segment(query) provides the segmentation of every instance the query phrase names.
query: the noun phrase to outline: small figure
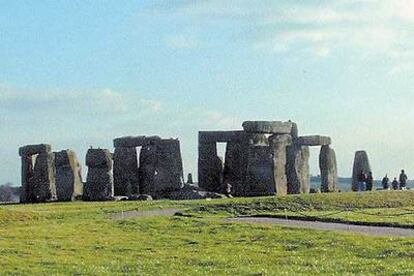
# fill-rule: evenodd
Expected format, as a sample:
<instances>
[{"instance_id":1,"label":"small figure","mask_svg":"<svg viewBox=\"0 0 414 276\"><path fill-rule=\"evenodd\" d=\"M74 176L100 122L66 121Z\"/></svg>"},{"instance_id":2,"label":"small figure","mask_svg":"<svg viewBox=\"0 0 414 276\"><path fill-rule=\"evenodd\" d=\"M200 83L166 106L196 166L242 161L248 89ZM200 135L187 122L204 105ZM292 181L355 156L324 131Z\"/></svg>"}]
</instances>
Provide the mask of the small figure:
<instances>
[{"instance_id":1,"label":"small figure","mask_svg":"<svg viewBox=\"0 0 414 276\"><path fill-rule=\"evenodd\" d=\"M384 190L390 190L389 183L389 179L387 175L387 173L384 178L382 180L382 185Z\"/></svg>"},{"instance_id":2,"label":"small figure","mask_svg":"<svg viewBox=\"0 0 414 276\"><path fill-rule=\"evenodd\" d=\"M373 188L373 184L374 180L373 177L372 172L371 173L370 171L366 177L365 181L366 185L366 189L367 191L371 191Z\"/></svg>"},{"instance_id":3,"label":"small figure","mask_svg":"<svg viewBox=\"0 0 414 276\"><path fill-rule=\"evenodd\" d=\"M399 188L399 181L398 183L397 178L394 178L393 183L392 181L392 186L393 190L398 190Z\"/></svg>"},{"instance_id":4,"label":"small figure","mask_svg":"<svg viewBox=\"0 0 414 276\"><path fill-rule=\"evenodd\" d=\"M405 190L406 188L406 186L408 178L406 174L405 173L404 169L402 170L401 171L401 175L400 173L399 180L400 188L401 190Z\"/></svg>"},{"instance_id":5,"label":"small figure","mask_svg":"<svg viewBox=\"0 0 414 276\"><path fill-rule=\"evenodd\" d=\"M364 191L365 191L365 185L366 177L363 170L362 169L358 175L357 182L358 180L358 190L359 192Z\"/></svg>"}]
</instances>

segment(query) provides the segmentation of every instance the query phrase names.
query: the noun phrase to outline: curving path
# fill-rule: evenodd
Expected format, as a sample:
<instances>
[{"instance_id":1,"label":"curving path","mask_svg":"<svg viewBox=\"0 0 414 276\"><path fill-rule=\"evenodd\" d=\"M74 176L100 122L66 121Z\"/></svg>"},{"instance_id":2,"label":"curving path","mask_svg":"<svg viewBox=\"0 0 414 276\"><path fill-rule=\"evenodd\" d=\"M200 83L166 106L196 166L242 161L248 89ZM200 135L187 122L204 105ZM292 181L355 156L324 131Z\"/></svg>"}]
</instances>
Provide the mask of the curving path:
<instances>
[{"instance_id":1,"label":"curving path","mask_svg":"<svg viewBox=\"0 0 414 276\"><path fill-rule=\"evenodd\" d=\"M237 218L231 218L227 221L239 222L272 224L291 227L303 228L321 230L328 230L337 231L350 232L372 236L393 237L414 237L414 229L409 229L394 227L370 226L365 226L352 224L340 223L333 223L313 221L309 221L286 219L275 218L257 217L241 217Z\"/></svg>"}]
</instances>

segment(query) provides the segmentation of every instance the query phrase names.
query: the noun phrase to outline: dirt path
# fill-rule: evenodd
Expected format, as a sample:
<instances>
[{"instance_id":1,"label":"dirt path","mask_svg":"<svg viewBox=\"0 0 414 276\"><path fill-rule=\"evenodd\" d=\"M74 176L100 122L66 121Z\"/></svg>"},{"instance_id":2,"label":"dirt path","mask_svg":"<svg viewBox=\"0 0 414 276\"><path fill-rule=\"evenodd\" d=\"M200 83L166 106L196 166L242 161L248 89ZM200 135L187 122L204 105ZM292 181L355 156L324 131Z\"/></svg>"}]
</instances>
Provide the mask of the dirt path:
<instances>
[{"instance_id":1,"label":"dirt path","mask_svg":"<svg viewBox=\"0 0 414 276\"><path fill-rule=\"evenodd\" d=\"M371 236L394 237L414 237L414 229L409 229L389 227L371 226L366 226L356 225L341 223L332 223L313 221L291 220L276 218L252 217L243 217L241 218L231 218L227 220L231 221L240 222L255 223L259 223L274 224L291 227L304 228L320 230L326 230L341 231L357 233Z\"/></svg>"},{"instance_id":2,"label":"dirt path","mask_svg":"<svg viewBox=\"0 0 414 276\"><path fill-rule=\"evenodd\" d=\"M132 218L146 217L155 216L169 216L173 215L178 212L180 212L180 210L176 209L163 209L165 210L160 210L140 211L125 211L113 214L110 215L110 218L116 220Z\"/></svg>"}]
</instances>

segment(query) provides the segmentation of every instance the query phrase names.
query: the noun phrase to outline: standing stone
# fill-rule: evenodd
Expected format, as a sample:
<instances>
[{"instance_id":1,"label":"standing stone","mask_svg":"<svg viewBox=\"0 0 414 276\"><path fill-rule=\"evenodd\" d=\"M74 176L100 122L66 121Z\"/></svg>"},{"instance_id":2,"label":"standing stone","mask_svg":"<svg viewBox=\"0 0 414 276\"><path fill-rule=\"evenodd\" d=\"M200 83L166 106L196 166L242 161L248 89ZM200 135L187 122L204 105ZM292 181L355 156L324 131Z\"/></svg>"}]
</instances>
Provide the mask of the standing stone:
<instances>
[{"instance_id":1,"label":"standing stone","mask_svg":"<svg viewBox=\"0 0 414 276\"><path fill-rule=\"evenodd\" d=\"M217 148L216 143L212 142L204 142L200 141L199 144L198 172L199 186L207 191L212 192L218 191L223 181L223 162L217 155Z\"/></svg>"},{"instance_id":2,"label":"standing stone","mask_svg":"<svg viewBox=\"0 0 414 276\"><path fill-rule=\"evenodd\" d=\"M97 201L112 200L114 195L113 189L114 189L112 170L112 155L110 151L106 149L89 149L86 156L86 164L88 167L87 180L84 189L83 198L84 200Z\"/></svg>"},{"instance_id":3,"label":"standing stone","mask_svg":"<svg viewBox=\"0 0 414 276\"><path fill-rule=\"evenodd\" d=\"M287 147L287 162L286 167L288 183L288 193L290 194L309 193L310 191L309 159L310 155L309 146L301 146L295 143Z\"/></svg>"},{"instance_id":4,"label":"standing stone","mask_svg":"<svg viewBox=\"0 0 414 276\"><path fill-rule=\"evenodd\" d=\"M139 177L138 162L137 151L135 147L116 147L114 153L114 166L113 170L114 178L114 192L115 196L128 196L132 194L139 194Z\"/></svg>"},{"instance_id":5,"label":"standing stone","mask_svg":"<svg viewBox=\"0 0 414 276\"><path fill-rule=\"evenodd\" d=\"M371 169L367 153L364 151L357 151L355 154L353 169L352 186L352 190L354 191L358 191L358 174L359 174L361 170L366 174L372 171L371 170Z\"/></svg>"},{"instance_id":6,"label":"standing stone","mask_svg":"<svg viewBox=\"0 0 414 276\"><path fill-rule=\"evenodd\" d=\"M57 197L58 201L70 201L74 200L79 197L83 195L83 185L81 173L81 166L74 151L70 150L63 150L63 151L55 153L55 159L56 181L56 187Z\"/></svg>"},{"instance_id":7,"label":"standing stone","mask_svg":"<svg viewBox=\"0 0 414 276\"><path fill-rule=\"evenodd\" d=\"M166 193L176 190L181 189L184 185L182 161L179 140L175 139L162 139L162 140L151 143L142 148L140 156L140 194L149 194L154 197L161 197Z\"/></svg>"},{"instance_id":8,"label":"standing stone","mask_svg":"<svg viewBox=\"0 0 414 276\"><path fill-rule=\"evenodd\" d=\"M274 175L274 161L271 148L267 146L260 146L250 145L248 151L248 163L247 168L245 185L244 196L261 196L272 195L276 194L276 189Z\"/></svg>"},{"instance_id":9,"label":"standing stone","mask_svg":"<svg viewBox=\"0 0 414 276\"><path fill-rule=\"evenodd\" d=\"M194 184L193 179L193 177L191 173L188 173L187 180L187 184Z\"/></svg>"},{"instance_id":10,"label":"standing stone","mask_svg":"<svg viewBox=\"0 0 414 276\"><path fill-rule=\"evenodd\" d=\"M274 181L277 195L287 195L287 182L286 167L287 147L292 143L292 139L291 135L285 134L283 135L274 135L269 138L270 143L270 147L272 151L273 161L273 169Z\"/></svg>"},{"instance_id":11,"label":"standing stone","mask_svg":"<svg viewBox=\"0 0 414 276\"><path fill-rule=\"evenodd\" d=\"M336 155L334 150L329 147L329 144L321 147L320 155L319 160L321 175L321 192L337 192L337 184L338 180L337 173L337 168Z\"/></svg>"},{"instance_id":12,"label":"standing stone","mask_svg":"<svg viewBox=\"0 0 414 276\"><path fill-rule=\"evenodd\" d=\"M54 155L51 151L51 145L40 144L42 145L30 145L19 148L19 153L22 159L22 191L20 201L23 203L31 203L52 201L56 200L55 172L54 161Z\"/></svg>"},{"instance_id":13,"label":"standing stone","mask_svg":"<svg viewBox=\"0 0 414 276\"><path fill-rule=\"evenodd\" d=\"M224 169L223 176L223 183L228 184L232 186L232 195L237 196L243 196L247 193L245 185L245 181L247 169L248 161L249 148L247 139L237 141L232 141L228 142L226 148Z\"/></svg>"}]
</instances>

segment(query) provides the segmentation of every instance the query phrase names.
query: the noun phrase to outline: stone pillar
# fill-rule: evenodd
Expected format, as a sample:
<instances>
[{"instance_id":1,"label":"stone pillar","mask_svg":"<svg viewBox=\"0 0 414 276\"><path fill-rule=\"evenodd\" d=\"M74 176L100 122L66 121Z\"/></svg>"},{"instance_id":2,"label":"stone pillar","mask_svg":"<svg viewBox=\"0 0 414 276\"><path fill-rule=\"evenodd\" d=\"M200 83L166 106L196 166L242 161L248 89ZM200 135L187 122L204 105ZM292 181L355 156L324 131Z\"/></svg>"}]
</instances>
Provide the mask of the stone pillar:
<instances>
[{"instance_id":1,"label":"stone pillar","mask_svg":"<svg viewBox=\"0 0 414 276\"><path fill-rule=\"evenodd\" d=\"M154 197L161 197L171 191L178 190L183 187L184 183L182 160L180 148L180 144L178 139L163 139L159 141L150 142L142 148L140 156L140 193L144 194L148 194Z\"/></svg>"},{"instance_id":2,"label":"stone pillar","mask_svg":"<svg viewBox=\"0 0 414 276\"><path fill-rule=\"evenodd\" d=\"M353 167L352 188L353 191L358 191L358 175L361 171L361 170L366 174L371 171L371 169L367 153L364 151L357 151L355 154L354 162Z\"/></svg>"},{"instance_id":3,"label":"stone pillar","mask_svg":"<svg viewBox=\"0 0 414 276\"><path fill-rule=\"evenodd\" d=\"M329 145L325 145L321 147L321 149L319 158L319 162L321 174L321 192L337 192L337 183L338 179L337 174L337 166L335 150L331 149Z\"/></svg>"},{"instance_id":4,"label":"stone pillar","mask_svg":"<svg viewBox=\"0 0 414 276\"><path fill-rule=\"evenodd\" d=\"M248 149L248 161L245 184L244 196L257 196L276 195L276 189L274 175L274 161L271 148L268 146L250 145Z\"/></svg>"},{"instance_id":5,"label":"stone pillar","mask_svg":"<svg viewBox=\"0 0 414 276\"><path fill-rule=\"evenodd\" d=\"M81 166L78 160L75 152L71 150L63 150L55 153L55 159L56 181L56 187L57 197L58 201L71 201L82 196L83 192L83 185L81 173Z\"/></svg>"},{"instance_id":6,"label":"stone pillar","mask_svg":"<svg viewBox=\"0 0 414 276\"><path fill-rule=\"evenodd\" d=\"M287 195L287 183L286 166L287 148L292 142L291 135L287 134L283 134L281 135L273 135L269 138L271 151L272 151L273 161L273 169L274 181L277 195Z\"/></svg>"},{"instance_id":7,"label":"stone pillar","mask_svg":"<svg viewBox=\"0 0 414 276\"><path fill-rule=\"evenodd\" d=\"M199 143L198 172L198 178L199 186L207 191L214 192L218 191L223 182L223 162L217 155L217 147L215 142L205 142L200 139Z\"/></svg>"},{"instance_id":8,"label":"stone pillar","mask_svg":"<svg viewBox=\"0 0 414 276\"><path fill-rule=\"evenodd\" d=\"M302 146L296 143L295 143L287 147L287 163L286 167L288 183L288 193L290 194L309 193L310 191L309 159L310 154L308 146Z\"/></svg>"},{"instance_id":9,"label":"stone pillar","mask_svg":"<svg viewBox=\"0 0 414 276\"><path fill-rule=\"evenodd\" d=\"M84 189L83 198L84 200L97 201L112 200L114 195L114 188L112 170L112 155L110 151L106 149L89 149L86 156L86 164L88 167L87 180Z\"/></svg>"},{"instance_id":10,"label":"stone pillar","mask_svg":"<svg viewBox=\"0 0 414 276\"><path fill-rule=\"evenodd\" d=\"M194 184L193 179L193 177L191 173L188 173L187 180L187 184Z\"/></svg>"},{"instance_id":11,"label":"stone pillar","mask_svg":"<svg viewBox=\"0 0 414 276\"><path fill-rule=\"evenodd\" d=\"M56 200L55 172L54 161L54 155L51 151L51 145L42 144L38 145L30 145L19 148L19 154L22 159L22 191L20 201L23 203L31 203L52 201ZM32 165L34 160L34 166Z\"/></svg>"},{"instance_id":12,"label":"stone pillar","mask_svg":"<svg viewBox=\"0 0 414 276\"><path fill-rule=\"evenodd\" d=\"M114 166L113 170L114 178L114 194L117 196L126 196L139 193L139 179L138 160L136 147L116 147L114 153Z\"/></svg>"},{"instance_id":13,"label":"stone pillar","mask_svg":"<svg viewBox=\"0 0 414 276\"><path fill-rule=\"evenodd\" d=\"M156 155L156 162L154 180L154 186L153 188L155 196L160 196L168 192L178 190L182 188L184 184L183 169L181 153L180 147L180 143L178 139L162 139L157 146Z\"/></svg>"},{"instance_id":14,"label":"stone pillar","mask_svg":"<svg viewBox=\"0 0 414 276\"><path fill-rule=\"evenodd\" d=\"M242 139L238 141L232 141L228 142L226 148L224 169L223 176L223 183L232 185L232 195L237 196L243 196L246 194L245 183L246 174L247 170L249 149L248 146L248 139Z\"/></svg>"}]
</instances>

